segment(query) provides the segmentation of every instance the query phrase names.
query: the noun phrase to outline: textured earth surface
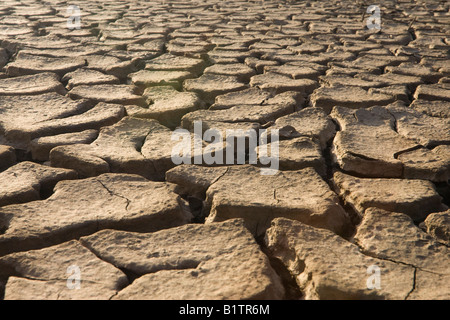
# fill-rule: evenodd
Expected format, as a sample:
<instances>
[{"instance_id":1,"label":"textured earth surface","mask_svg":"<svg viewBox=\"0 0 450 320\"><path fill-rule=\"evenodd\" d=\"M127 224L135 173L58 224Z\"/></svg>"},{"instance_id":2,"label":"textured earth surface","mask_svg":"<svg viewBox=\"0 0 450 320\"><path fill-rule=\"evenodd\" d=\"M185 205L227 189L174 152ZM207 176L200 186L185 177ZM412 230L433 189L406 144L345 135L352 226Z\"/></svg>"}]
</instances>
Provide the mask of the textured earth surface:
<instances>
[{"instance_id":1,"label":"textured earth surface","mask_svg":"<svg viewBox=\"0 0 450 320\"><path fill-rule=\"evenodd\" d=\"M389 0L380 2L381 29L367 27L373 17L367 1L329 1L114 0L2 0L0 10L0 299L396 299L450 299L450 3L437 0ZM172 133L180 131L204 153L203 163L192 153L181 166L171 159L177 144ZM270 173L249 158L278 144L279 171ZM237 139L247 139L246 131L256 132L261 143L238 150L225 135L228 129L237 132ZM233 162L221 165L206 161L221 152ZM213 142L206 134L208 128L223 134L223 140ZM279 129L280 141L266 139ZM202 121L201 133L196 130L197 122Z\"/></svg>"}]
</instances>

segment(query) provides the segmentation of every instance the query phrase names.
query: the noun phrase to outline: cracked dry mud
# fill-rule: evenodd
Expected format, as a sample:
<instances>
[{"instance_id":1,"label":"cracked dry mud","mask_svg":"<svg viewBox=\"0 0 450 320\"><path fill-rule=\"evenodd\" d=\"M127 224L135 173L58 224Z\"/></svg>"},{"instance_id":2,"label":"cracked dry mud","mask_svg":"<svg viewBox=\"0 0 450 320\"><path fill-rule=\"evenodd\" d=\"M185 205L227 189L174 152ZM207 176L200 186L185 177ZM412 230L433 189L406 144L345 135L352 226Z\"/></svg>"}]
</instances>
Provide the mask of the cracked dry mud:
<instances>
[{"instance_id":1,"label":"cracked dry mud","mask_svg":"<svg viewBox=\"0 0 450 320\"><path fill-rule=\"evenodd\" d=\"M391 0L380 3L381 32L366 28L366 5L360 1L312 1L126 0L80 1L50 0L7 0L0 2L0 232L0 299L396 299L450 299L450 181L450 8L447 0ZM215 129L225 137L226 130L252 130L261 135L279 130L279 171L265 176L260 165L249 162L249 153L277 143L263 139L260 145L246 145L247 158L244 164L209 165L198 163L192 153L191 164L176 165L170 157L177 142L171 138L175 129L181 129L211 157L230 143L199 136L208 129ZM77 4L81 11L81 29L68 29L67 6ZM195 121L202 121L202 132L195 132Z\"/></svg>"}]
</instances>

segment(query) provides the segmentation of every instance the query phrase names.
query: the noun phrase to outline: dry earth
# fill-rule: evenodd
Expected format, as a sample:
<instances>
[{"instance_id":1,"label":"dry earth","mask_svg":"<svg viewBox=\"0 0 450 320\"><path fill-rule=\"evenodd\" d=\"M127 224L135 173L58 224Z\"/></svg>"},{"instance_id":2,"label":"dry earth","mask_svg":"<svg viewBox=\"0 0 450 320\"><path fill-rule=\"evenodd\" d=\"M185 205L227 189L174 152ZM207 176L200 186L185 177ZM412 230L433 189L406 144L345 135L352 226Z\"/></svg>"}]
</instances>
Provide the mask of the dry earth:
<instances>
[{"instance_id":1,"label":"dry earth","mask_svg":"<svg viewBox=\"0 0 450 320\"><path fill-rule=\"evenodd\" d=\"M332 0L327 1L117 0L2 0L0 4L0 245L0 299L446 299L450 299L450 53L450 2L431 0L381 0L381 30L366 27L368 1ZM223 132L229 129L280 130L278 173L264 176L256 165L174 165L170 155L176 143L171 138L176 127L190 130L192 139L197 139L194 122L201 121L205 127ZM81 29L68 29L69 5L80 6ZM208 151L211 140L199 142Z\"/></svg>"}]
</instances>

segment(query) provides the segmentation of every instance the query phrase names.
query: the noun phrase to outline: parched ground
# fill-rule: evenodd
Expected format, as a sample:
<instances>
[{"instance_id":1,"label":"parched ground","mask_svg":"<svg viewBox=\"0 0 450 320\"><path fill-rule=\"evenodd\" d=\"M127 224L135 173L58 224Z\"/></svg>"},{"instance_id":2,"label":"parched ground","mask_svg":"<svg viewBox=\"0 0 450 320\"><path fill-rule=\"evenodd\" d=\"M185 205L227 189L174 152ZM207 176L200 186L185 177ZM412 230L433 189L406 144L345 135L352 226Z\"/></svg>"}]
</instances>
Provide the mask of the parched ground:
<instances>
[{"instance_id":1,"label":"parched ground","mask_svg":"<svg viewBox=\"0 0 450 320\"><path fill-rule=\"evenodd\" d=\"M339 1L105 0L101 1L29 0L2 0L0 7L0 191L0 299L450 299L450 62L450 12L448 0L380 0L381 30L367 28L369 1ZM175 164L170 157L178 142L172 139L173 130L183 128L208 154L212 143L194 131L196 121L202 121L205 130L253 129L260 133L280 131L278 173L264 176L258 164L237 165ZM81 28L68 29L76 23L70 4L80 7Z\"/></svg>"}]
</instances>

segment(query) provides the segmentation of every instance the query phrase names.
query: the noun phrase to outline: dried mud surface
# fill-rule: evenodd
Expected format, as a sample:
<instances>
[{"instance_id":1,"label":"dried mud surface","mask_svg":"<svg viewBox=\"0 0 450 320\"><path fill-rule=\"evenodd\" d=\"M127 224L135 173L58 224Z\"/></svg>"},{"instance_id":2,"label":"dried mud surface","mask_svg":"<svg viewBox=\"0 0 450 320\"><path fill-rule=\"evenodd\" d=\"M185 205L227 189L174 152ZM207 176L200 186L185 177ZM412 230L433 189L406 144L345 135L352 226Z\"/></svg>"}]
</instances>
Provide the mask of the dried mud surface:
<instances>
[{"instance_id":1,"label":"dried mud surface","mask_svg":"<svg viewBox=\"0 0 450 320\"><path fill-rule=\"evenodd\" d=\"M380 3L381 29L369 29L365 23L371 16L364 1L336 1L102 0L2 0L0 10L0 299L315 299L450 299L450 52L450 9L448 1L414 0L391 0ZM247 158L256 146L248 146L245 164L211 165L201 163L177 165L170 159L177 142L172 139L174 130L183 129L212 158L212 141L198 135L194 124L201 120L205 130L254 130L261 134L279 130L279 171L269 176ZM74 28L76 10L67 8L73 4L80 8L80 28Z\"/></svg>"}]
</instances>

